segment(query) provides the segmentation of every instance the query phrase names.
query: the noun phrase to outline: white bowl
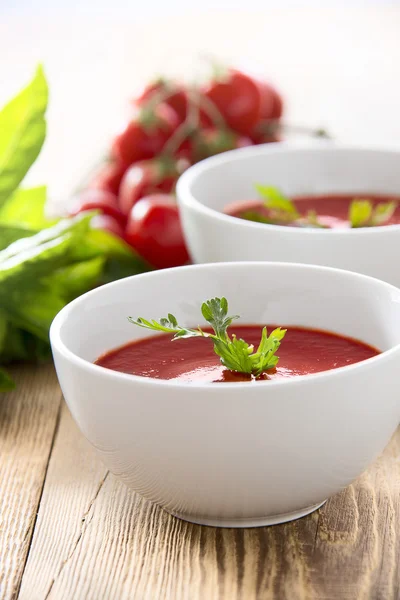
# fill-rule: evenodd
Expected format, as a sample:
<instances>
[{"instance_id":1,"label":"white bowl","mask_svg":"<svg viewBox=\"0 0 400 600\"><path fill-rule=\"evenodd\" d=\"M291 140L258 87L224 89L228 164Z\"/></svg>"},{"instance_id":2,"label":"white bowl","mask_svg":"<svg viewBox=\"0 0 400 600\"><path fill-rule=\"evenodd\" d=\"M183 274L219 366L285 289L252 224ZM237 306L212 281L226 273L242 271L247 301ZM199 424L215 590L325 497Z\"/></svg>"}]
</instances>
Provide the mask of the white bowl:
<instances>
[{"instance_id":1,"label":"white bowl","mask_svg":"<svg viewBox=\"0 0 400 600\"><path fill-rule=\"evenodd\" d=\"M82 432L95 448L109 469L137 492L179 517L201 524L238 527L273 524L293 519L309 513L359 475L384 448L399 421L400 413L398 375L400 367L400 290L378 280L348 272L312 266L262 263L258 262L192 266L149 273L121 280L85 294L64 308L55 319L51 328L51 342L58 375L67 403ZM93 364L99 355L131 340L144 337L150 333L127 322L127 315L157 318L171 311L186 325L199 325L199 304L207 298L223 295L229 299L231 312L241 314L243 323L272 323L320 328L355 337L385 351L378 356L357 364L318 374L283 380L248 383L178 383L118 373Z\"/></svg>"},{"instance_id":2,"label":"white bowl","mask_svg":"<svg viewBox=\"0 0 400 600\"><path fill-rule=\"evenodd\" d=\"M258 182L278 187L288 196L317 195L327 193L378 193L400 195L400 151L356 148L322 144L315 147L292 147L281 144L269 144L228 152L205 160L192 167L182 175L178 183L177 191L185 235L192 259L197 263L251 260L292 262L315 264L345 269L377 277L400 287L400 269L398 263L398 255L400 248L400 224L375 228L328 230L287 227L261 224L240 219L222 213L225 206L233 201L255 199L257 195L253 185Z\"/></svg>"}]
</instances>

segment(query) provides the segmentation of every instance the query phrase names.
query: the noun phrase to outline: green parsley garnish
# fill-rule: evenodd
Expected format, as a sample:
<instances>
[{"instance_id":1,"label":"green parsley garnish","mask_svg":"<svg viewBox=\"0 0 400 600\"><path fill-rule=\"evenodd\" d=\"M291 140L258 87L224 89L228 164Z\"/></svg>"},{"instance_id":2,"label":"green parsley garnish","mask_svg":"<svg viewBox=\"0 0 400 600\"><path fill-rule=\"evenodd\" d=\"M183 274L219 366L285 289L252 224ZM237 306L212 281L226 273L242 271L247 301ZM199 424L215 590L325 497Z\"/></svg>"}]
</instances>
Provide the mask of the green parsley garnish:
<instances>
[{"instance_id":1,"label":"green parsley garnish","mask_svg":"<svg viewBox=\"0 0 400 600\"><path fill-rule=\"evenodd\" d=\"M397 207L397 203L393 201L378 204L374 207L370 201L366 199L354 199L351 203L349 210L349 219L351 228L370 227L384 225L393 215Z\"/></svg>"},{"instance_id":2,"label":"green parsley garnish","mask_svg":"<svg viewBox=\"0 0 400 600\"><path fill-rule=\"evenodd\" d=\"M264 207L268 209L268 217L257 215L257 211L249 211L242 214L241 217L248 220L270 224L280 224L284 225L291 224L295 224L301 227L326 228L326 226L319 222L315 211L310 211L304 216L300 214L292 200L283 195L281 191L275 187L256 184L255 187L263 200Z\"/></svg>"},{"instance_id":3,"label":"green parsley garnish","mask_svg":"<svg viewBox=\"0 0 400 600\"><path fill-rule=\"evenodd\" d=\"M257 184L254 186L263 200L264 207L268 209L268 216L263 215L255 210L245 211L241 214L241 218L255 222L285 225L292 224L302 227L325 228L330 228L321 223L315 210L311 210L304 216L298 211L293 201L288 198L278 189L272 186L268 186ZM393 215L397 207L397 202L393 201L385 203L379 203L375 207L369 199L355 199L350 203L348 218L351 227L354 228L379 226L386 224Z\"/></svg>"},{"instance_id":4,"label":"green parsley garnish","mask_svg":"<svg viewBox=\"0 0 400 600\"><path fill-rule=\"evenodd\" d=\"M280 358L275 355L286 332L285 329L277 328L268 335L266 326L262 330L261 340L256 352L254 346L249 344L235 335L229 336L227 330L234 320L238 319L239 315L228 316L228 303L226 298L214 298L202 303L201 311L204 318L212 327L214 333L204 332L201 328L191 329L179 325L174 315L170 314L159 321L128 317L129 321L135 325L156 331L160 331L174 334L172 340L194 337L210 338L213 342L215 352L220 358L222 365L232 371L249 374L258 377L264 372L275 368Z\"/></svg>"}]
</instances>

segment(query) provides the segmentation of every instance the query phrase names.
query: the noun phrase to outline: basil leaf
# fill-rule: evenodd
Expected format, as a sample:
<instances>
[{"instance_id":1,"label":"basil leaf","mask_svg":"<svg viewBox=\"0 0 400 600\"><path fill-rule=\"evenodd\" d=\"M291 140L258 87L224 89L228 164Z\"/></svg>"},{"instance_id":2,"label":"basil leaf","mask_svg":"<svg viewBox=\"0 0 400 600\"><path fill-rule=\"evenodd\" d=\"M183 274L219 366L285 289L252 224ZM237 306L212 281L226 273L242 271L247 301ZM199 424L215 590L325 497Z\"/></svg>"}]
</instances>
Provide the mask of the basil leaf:
<instances>
[{"instance_id":1,"label":"basil leaf","mask_svg":"<svg viewBox=\"0 0 400 600\"><path fill-rule=\"evenodd\" d=\"M51 221L45 217L45 208L47 191L45 185L27 189L19 189L10 196L0 209L0 223L5 223L9 224L16 223L37 230L48 227L56 223L56 220Z\"/></svg>"},{"instance_id":2,"label":"basil leaf","mask_svg":"<svg viewBox=\"0 0 400 600\"><path fill-rule=\"evenodd\" d=\"M63 298L67 302L68 302L92 288L96 287L101 279L104 267L105 257L100 256L89 260L76 263L61 268L45 279L45 283L48 284L53 294L55 293Z\"/></svg>"},{"instance_id":3,"label":"basil leaf","mask_svg":"<svg viewBox=\"0 0 400 600\"><path fill-rule=\"evenodd\" d=\"M42 67L39 66L34 77L27 87L23 90L0 111L0 207L16 189L39 154L45 138L46 130L45 112L47 107L48 95L47 84Z\"/></svg>"},{"instance_id":4,"label":"basil leaf","mask_svg":"<svg viewBox=\"0 0 400 600\"><path fill-rule=\"evenodd\" d=\"M16 225L8 225L0 223L0 250L2 250L17 240L21 238L28 237L35 234L36 232L35 230L24 227Z\"/></svg>"}]
</instances>

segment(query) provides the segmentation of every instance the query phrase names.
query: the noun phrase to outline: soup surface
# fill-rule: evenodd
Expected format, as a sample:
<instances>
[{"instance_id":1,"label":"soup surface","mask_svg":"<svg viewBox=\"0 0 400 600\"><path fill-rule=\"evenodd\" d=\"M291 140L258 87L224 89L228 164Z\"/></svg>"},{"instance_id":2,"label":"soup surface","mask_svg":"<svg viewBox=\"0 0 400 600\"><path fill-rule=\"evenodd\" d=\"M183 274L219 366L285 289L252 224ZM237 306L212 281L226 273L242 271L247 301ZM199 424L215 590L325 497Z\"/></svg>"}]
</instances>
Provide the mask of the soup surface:
<instances>
[{"instance_id":1,"label":"soup surface","mask_svg":"<svg viewBox=\"0 0 400 600\"><path fill-rule=\"evenodd\" d=\"M199 338L171 341L171 334L163 334L138 340L111 351L97 359L96 364L117 371L152 378L191 382L220 382L249 380L250 376L229 371L222 366L210 340ZM289 326L278 353L280 358L276 371L264 374L263 379L287 378L329 370L345 366L376 356L379 351L359 341L323 331ZM243 325L229 328L229 334L234 333L257 347L260 340L262 327L258 325ZM268 331L272 330L274 326L269 326Z\"/></svg>"},{"instance_id":2,"label":"soup surface","mask_svg":"<svg viewBox=\"0 0 400 600\"><path fill-rule=\"evenodd\" d=\"M360 193L361 194L343 195L308 196L292 198L294 204L301 215L305 216L311 211L315 211L320 223L326 227L331 228L350 228L350 223L348 217L350 204L356 198L368 199L374 207L380 203L384 203L395 201L399 204L394 213L384 225L400 224L400 197L371 195L370 194ZM241 218L245 218L244 214L249 211L257 213L267 218L270 216L269 210L263 205L263 200L251 200L249 201L239 201L228 205L224 211L227 214ZM285 225L288 226L296 226L296 222L292 222Z\"/></svg>"}]
</instances>

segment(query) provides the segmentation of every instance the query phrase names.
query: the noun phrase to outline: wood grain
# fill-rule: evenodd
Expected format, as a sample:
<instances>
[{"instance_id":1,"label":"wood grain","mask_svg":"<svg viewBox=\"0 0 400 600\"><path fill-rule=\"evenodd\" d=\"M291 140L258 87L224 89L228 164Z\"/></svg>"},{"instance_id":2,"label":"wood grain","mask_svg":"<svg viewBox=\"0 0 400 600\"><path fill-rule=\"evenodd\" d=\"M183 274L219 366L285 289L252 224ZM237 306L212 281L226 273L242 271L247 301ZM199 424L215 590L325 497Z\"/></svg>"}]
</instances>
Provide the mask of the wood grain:
<instances>
[{"instance_id":1,"label":"wood grain","mask_svg":"<svg viewBox=\"0 0 400 600\"><path fill-rule=\"evenodd\" d=\"M42 367L33 366L13 368L12 372L18 386L16 391L8 394L2 394L0 398L0 599L4 600L15 599L24 568L35 521L60 407L61 395L52 364Z\"/></svg>"},{"instance_id":2,"label":"wood grain","mask_svg":"<svg viewBox=\"0 0 400 600\"><path fill-rule=\"evenodd\" d=\"M159 600L215 600L219 599L240 600L397 600L400 596L400 460L400 430L382 456L357 482L329 501L322 510L296 522L268 528L241 530L201 527L178 520L128 490L105 471L74 425L67 409L63 409L60 426L49 467L33 541L21 587L20 600L86 600Z\"/></svg>"}]
</instances>

